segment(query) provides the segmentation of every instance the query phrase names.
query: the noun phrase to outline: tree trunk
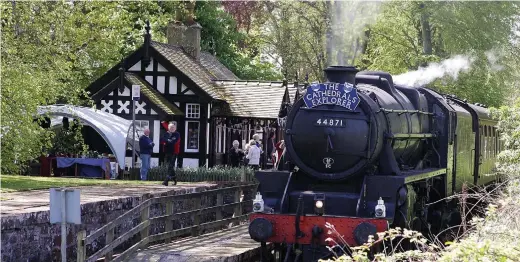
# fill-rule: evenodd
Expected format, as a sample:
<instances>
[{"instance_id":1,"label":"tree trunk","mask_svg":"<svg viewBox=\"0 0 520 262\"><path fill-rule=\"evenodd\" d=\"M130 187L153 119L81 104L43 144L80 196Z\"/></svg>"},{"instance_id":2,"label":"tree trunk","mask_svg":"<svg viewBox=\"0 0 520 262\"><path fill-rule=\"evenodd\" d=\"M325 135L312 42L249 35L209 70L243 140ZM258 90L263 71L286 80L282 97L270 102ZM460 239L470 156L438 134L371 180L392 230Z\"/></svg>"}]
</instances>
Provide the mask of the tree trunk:
<instances>
[{"instance_id":1,"label":"tree trunk","mask_svg":"<svg viewBox=\"0 0 520 262\"><path fill-rule=\"evenodd\" d=\"M430 55L432 54L432 43L431 28L429 22L429 15L424 3L420 3L421 15L420 21L421 25L422 36L423 50L423 54Z\"/></svg>"}]
</instances>

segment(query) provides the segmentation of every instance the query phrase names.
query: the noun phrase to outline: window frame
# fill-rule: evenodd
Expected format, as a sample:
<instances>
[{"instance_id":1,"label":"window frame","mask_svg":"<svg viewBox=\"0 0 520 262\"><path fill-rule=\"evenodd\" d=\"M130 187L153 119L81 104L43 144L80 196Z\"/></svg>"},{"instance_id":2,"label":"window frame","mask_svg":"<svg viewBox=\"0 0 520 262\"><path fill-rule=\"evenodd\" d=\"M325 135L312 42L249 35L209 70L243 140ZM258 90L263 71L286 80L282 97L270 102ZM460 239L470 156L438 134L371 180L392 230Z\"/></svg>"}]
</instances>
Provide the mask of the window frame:
<instances>
[{"instance_id":1,"label":"window frame","mask_svg":"<svg viewBox=\"0 0 520 262\"><path fill-rule=\"evenodd\" d=\"M186 118L191 119L200 119L201 117L201 105L197 103L186 103ZM194 113L189 110L192 110L196 108L198 108L198 112Z\"/></svg>"},{"instance_id":2,"label":"window frame","mask_svg":"<svg viewBox=\"0 0 520 262\"><path fill-rule=\"evenodd\" d=\"M136 138L138 138L144 134L144 128L142 128L142 123L145 122L147 123L147 127L150 128L150 120L135 120L135 124ZM127 144L127 150L132 150L131 145L132 144ZM128 135L131 135L132 133L132 126L130 126L130 130L128 131ZM130 138L131 140L131 137Z\"/></svg>"},{"instance_id":3,"label":"window frame","mask_svg":"<svg viewBox=\"0 0 520 262\"><path fill-rule=\"evenodd\" d=\"M200 121L188 120L186 120L185 123L185 140L184 138L185 143L184 148L184 152L191 153L199 153L200 149L200 140L201 142L200 135L201 125ZM192 123L197 123L197 147L196 149L188 148L189 132L189 124Z\"/></svg>"},{"instance_id":4,"label":"window frame","mask_svg":"<svg viewBox=\"0 0 520 262\"><path fill-rule=\"evenodd\" d=\"M135 120L135 124L136 128L135 129L137 133L137 134L141 135L143 133L139 133L140 131L144 131L144 128L146 127L150 128L150 121L148 120ZM146 122L146 126L144 127L142 125L143 122Z\"/></svg>"}]
</instances>

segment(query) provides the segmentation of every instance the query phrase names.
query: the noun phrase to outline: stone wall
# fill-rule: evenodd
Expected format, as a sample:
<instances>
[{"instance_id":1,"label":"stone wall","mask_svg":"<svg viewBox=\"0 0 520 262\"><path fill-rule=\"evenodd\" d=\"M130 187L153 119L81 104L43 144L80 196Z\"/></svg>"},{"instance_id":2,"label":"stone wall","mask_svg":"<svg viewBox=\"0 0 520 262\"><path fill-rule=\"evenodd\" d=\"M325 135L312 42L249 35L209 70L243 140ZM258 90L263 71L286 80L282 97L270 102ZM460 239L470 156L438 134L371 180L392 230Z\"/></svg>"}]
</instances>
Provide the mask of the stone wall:
<instances>
[{"instance_id":1,"label":"stone wall","mask_svg":"<svg viewBox=\"0 0 520 262\"><path fill-rule=\"evenodd\" d=\"M61 243L61 230L60 225L50 225L50 211L44 211L1 217L1 261L8 262L28 261L32 262L41 261L61 261L60 247ZM81 205L82 225L69 225L67 231L67 261L76 261L76 251L77 245L76 236L78 231L86 230L88 234L120 216L153 195L138 197L130 197L98 202L89 203ZM129 219L115 229L115 238L137 225L141 221L138 213L134 218ZM173 195L197 192L218 188L215 186L190 189L185 189L173 191L158 195ZM87 256L91 255L105 245L103 235L96 241L87 247ZM191 209L191 201L185 201L174 202L174 211L181 212ZM150 217L165 215L165 208L162 204L151 205ZM192 222L190 216L174 221L174 229L190 226ZM160 222L150 225L150 234L164 232L165 222ZM202 207L208 207L216 204L216 195L206 197L201 200ZM127 248L136 243L140 238L139 234L133 238L119 246L119 250ZM233 203L233 195L229 194L224 197L226 203ZM201 218L201 222L214 220L214 214ZM252 193L244 192L245 200L252 199ZM234 210L230 209L225 212L224 217L230 217ZM244 211L245 213L250 209L246 207Z\"/></svg>"}]
</instances>

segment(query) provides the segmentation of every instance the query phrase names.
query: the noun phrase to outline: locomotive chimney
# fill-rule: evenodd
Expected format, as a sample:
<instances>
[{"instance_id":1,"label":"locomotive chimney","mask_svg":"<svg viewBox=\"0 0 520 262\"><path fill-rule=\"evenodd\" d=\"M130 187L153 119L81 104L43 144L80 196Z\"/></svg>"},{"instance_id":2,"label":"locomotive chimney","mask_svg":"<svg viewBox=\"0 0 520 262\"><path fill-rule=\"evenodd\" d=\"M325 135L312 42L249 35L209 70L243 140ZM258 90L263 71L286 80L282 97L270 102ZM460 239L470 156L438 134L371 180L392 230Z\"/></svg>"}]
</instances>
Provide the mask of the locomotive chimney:
<instances>
[{"instance_id":1,"label":"locomotive chimney","mask_svg":"<svg viewBox=\"0 0 520 262\"><path fill-rule=\"evenodd\" d=\"M353 66L330 66L326 69L324 69L324 71L326 75L327 80L330 82L343 83L347 82L354 85L355 83L355 76L357 72L360 72Z\"/></svg>"}]
</instances>

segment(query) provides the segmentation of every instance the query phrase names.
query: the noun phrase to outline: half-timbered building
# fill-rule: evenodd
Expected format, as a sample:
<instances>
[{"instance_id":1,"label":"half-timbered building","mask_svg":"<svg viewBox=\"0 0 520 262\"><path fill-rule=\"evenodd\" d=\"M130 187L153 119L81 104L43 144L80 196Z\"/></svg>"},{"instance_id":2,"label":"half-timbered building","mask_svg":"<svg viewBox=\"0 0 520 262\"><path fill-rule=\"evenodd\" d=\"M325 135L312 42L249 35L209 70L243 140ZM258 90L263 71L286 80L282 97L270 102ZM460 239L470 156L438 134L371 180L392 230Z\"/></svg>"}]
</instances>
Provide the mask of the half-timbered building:
<instances>
[{"instance_id":1,"label":"half-timbered building","mask_svg":"<svg viewBox=\"0 0 520 262\"><path fill-rule=\"evenodd\" d=\"M159 140L166 131L168 122L175 121L182 140L181 152L178 158L178 167L192 167L221 165L227 162L226 151L232 147L232 140L238 140L242 147L256 132L265 140L270 132L279 132L278 115L283 105L290 103L297 95L297 83L289 84L285 81L273 82L241 80L227 68L212 54L201 50L200 43L201 26L193 21L187 25L177 22L172 22L168 25L167 34L168 44L152 41L147 24L144 44L90 85L88 90L98 109L132 120L132 85L140 85L140 100L135 102L134 111L138 131L148 127L155 145L153 151L151 167L156 166L162 161L163 152ZM131 163L131 148L127 152L127 165Z\"/></svg>"}]
</instances>

